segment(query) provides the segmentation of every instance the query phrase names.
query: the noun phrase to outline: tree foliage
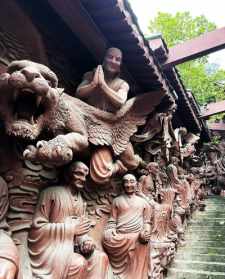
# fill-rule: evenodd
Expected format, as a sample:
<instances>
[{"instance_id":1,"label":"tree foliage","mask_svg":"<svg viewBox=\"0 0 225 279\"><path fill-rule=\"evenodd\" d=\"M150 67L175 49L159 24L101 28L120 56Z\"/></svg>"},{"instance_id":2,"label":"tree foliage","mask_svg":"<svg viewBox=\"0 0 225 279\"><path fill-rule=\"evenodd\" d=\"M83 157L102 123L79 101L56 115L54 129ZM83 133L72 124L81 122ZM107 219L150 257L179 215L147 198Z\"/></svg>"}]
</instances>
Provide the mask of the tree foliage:
<instances>
[{"instance_id":1,"label":"tree foliage","mask_svg":"<svg viewBox=\"0 0 225 279\"><path fill-rule=\"evenodd\" d=\"M199 103L202 105L207 103L225 99L224 93L225 87L220 81L225 81L225 71L209 64L208 57L202 57L202 58L190 61L182 64L177 67L185 86L192 91ZM169 48L185 41L199 36L216 28L215 24L207 20L205 16L192 17L189 12L179 12L174 15L167 13L159 12L156 18L149 23L149 31L153 33L161 33Z\"/></svg>"},{"instance_id":2,"label":"tree foliage","mask_svg":"<svg viewBox=\"0 0 225 279\"><path fill-rule=\"evenodd\" d=\"M157 16L154 20L151 20L149 26L149 30L154 33L155 32L161 32L167 44L169 48L170 47L188 40L199 36L204 33L214 30L216 27L215 23L210 22L203 16L192 17L189 12L178 12L174 15L167 13L159 12Z\"/></svg>"}]
</instances>

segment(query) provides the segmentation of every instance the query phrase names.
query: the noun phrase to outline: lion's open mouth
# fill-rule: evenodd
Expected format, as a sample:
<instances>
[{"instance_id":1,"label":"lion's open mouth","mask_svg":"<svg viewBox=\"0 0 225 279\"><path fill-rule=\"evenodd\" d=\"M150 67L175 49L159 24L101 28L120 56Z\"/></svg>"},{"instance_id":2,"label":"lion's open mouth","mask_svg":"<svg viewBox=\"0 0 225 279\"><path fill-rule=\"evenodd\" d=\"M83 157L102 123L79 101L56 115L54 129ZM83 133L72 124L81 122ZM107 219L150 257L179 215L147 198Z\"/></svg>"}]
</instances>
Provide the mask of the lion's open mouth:
<instances>
[{"instance_id":1,"label":"lion's open mouth","mask_svg":"<svg viewBox=\"0 0 225 279\"><path fill-rule=\"evenodd\" d=\"M13 98L14 100L14 106L13 115L14 121L25 121L32 125L36 124L38 119L40 115L44 113L44 109L45 110L42 96L41 96L29 89L25 88L25 89L16 90L15 89Z\"/></svg>"}]
</instances>

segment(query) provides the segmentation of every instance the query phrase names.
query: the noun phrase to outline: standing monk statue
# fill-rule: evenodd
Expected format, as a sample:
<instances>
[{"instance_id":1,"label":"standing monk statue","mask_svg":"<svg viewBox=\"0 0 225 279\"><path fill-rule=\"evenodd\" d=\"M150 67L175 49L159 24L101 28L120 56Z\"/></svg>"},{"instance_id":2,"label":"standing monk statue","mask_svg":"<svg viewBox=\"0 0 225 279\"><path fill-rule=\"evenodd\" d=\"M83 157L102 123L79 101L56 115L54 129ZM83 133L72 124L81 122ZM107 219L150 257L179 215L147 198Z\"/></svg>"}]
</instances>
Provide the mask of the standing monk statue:
<instances>
[{"instance_id":1,"label":"standing monk statue","mask_svg":"<svg viewBox=\"0 0 225 279\"><path fill-rule=\"evenodd\" d=\"M128 83L120 78L119 77L122 60L122 53L120 49L116 48L109 48L106 52L102 65L98 65L97 68L84 74L83 80L77 89L75 96L85 101L89 104L101 110L116 114L125 103L126 103L129 89ZM114 162L113 154L109 147L104 146L96 149L91 159L90 172L93 180L98 183L106 183L112 175L119 172L124 174L127 170L131 170L136 168L142 160L139 156L135 154L131 143L129 143L126 150L122 153L118 159Z\"/></svg>"},{"instance_id":2,"label":"standing monk statue","mask_svg":"<svg viewBox=\"0 0 225 279\"><path fill-rule=\"evenodd\" d=\"M146 200L136 194L137 186L137 181L134 175L130 174L126 174L123 178L123 184L124 194L121 195L114 199L112 206L111 218L109 219L106 227L104 233L103 245L107 253L115 275L116 275L121 279L129 279L133 278L138 279L148 279L149 257L149 247L148 242L150 239L150 234L151 208Z\"/></svg>"}]
</instances>

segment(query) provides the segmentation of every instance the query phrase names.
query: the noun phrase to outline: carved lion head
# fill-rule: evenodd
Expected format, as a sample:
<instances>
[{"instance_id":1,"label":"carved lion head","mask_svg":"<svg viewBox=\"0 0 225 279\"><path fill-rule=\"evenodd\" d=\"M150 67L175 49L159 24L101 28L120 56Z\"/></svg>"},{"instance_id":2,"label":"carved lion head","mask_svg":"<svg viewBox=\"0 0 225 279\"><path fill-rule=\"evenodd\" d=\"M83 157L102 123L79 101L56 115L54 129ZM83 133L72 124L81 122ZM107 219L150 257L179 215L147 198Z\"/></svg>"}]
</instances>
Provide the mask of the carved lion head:
<instances>
[{"instance_id":1,"label":"carved lion head","mask_svg":"<svg viewBox=\"0 0 225 279\"><path fill-rule=\"evenodd\" d=\"M25 60L11 62L8 67L7 72L0 75L0 109L1 117L4 122L7 134L32 140L36 139L43 127L43 116L57 101L59 94L58 87L57 89L58 81L57 77L47 66Z\"/></svg>"}]
</instances>

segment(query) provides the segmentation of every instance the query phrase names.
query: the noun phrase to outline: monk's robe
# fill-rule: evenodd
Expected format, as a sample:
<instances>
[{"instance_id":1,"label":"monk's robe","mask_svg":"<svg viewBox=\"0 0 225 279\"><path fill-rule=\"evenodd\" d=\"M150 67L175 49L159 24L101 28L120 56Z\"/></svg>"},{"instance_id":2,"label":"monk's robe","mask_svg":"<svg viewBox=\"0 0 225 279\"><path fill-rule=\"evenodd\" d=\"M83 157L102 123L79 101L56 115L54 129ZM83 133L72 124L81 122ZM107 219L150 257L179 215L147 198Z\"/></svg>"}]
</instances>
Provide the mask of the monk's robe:
<instances>
[{"instance_id":1,"label":"monk's robe","mask_svg":"<svg viewBox=\"0 0 225 279\"><path fill-rule=\"evenodd\" d=\"M62 187L52 187L43 191L40 197L29 236L29 252L31 260L32 270L35 277L46 279L102 279L107 279L111 278L109 264L107 255L105 253L95 250L91 258L87 260L81 255L77 253L74 253L74 243L80 242L83 236L74 237L74 229L71 220L72 216L78 218L85 215L85 210L86 206L79 192L76 196L72 196L70 189L67 187Z\"/></svg>"},{"instance_id":2,"label":"monk's robe","mask_svg":"<svg viewBox=\"0 0 225 279\"><path fill-rule=\"evenodd\" d=\"M112 152L107 145L99 148L94 151L91 157L90 168L90 173L91 177L95 182L99 184L103 184L108 182L113 173L113 156Z\"/></svg>"},{"instance_id":3,"label":"monk's robe","mask_svg":"<svg viewBox=\"0 0 225 279\"><path fill-rule=\"evenodd\" d=\"M7 274L7 278L4 279L10 279L16 277L17 277L19 269L19 258L18 251L12 239L9 235L10 235L9 231L9 227L6 221L6 217L8 209L9 204L8 195L8 187L5 181L0 176L0 272L2 276L6 274Z\"/></svg>"},{"instance_id":4,"label":"monk's robe","mask_svg":"<svg viewBox=\"0 0 225 279\"><path fill-rule=\"evenodd\" d=\"M118 275L122 279L128 279L132 278L139 279L148 279L149 252L149 247L147 243L145 244L140 243L139 238L140 231L143 230L145 223L150 223L151 211L150 207L144 199L135 195L130 197L126 195L121 195L114 200L112 208L112 213L105 230L103 244L108 256L113 269L114 274Z\"/></svg>"},{"instance_id":5,"label":"monk's robe","mask_svg":"<svg viewBox=\"0 0 225 279\"><path fill-rule=\"evenodd\" d=\"M29 253L31 260L32 271L34 276L40 278L56 279L73 278L85 278L86 268L87 264L84 257L74 252L74 227L71 220L71 216L79 217L84 214L84 204L79 192L76 197L72 196L69 187L58 187L50 187L42 192L37 206L29 236L28 243L29 249Z\"/></svg>"},{"instance_id":6,"label":"monk's robe","mask_svg":"<svg viewBox=\"0 0 225 279\"><path fill-rule=\"evenodd\" d=\"M110 267L109 260L107 256L104 252L97 250L95 250L91 257L88 260L87 274L85 278L86 279L114 279L112 271Z\"/></svg>"},{"instance_id":7,"label":"monk's robe","mask_svg":"<svg viewBox=\"0 0 225 279\"><path fill-rule=\"evenodd\" d=\"M18 273L19 269L19 258L18 251L12 239L11 238L5 231L1 230L0 231L0 273L5 272L9 272L10 276L4 279L13 278L17 278Z\"/></svg>"}]
</instances>

